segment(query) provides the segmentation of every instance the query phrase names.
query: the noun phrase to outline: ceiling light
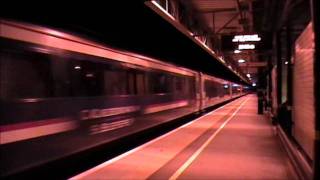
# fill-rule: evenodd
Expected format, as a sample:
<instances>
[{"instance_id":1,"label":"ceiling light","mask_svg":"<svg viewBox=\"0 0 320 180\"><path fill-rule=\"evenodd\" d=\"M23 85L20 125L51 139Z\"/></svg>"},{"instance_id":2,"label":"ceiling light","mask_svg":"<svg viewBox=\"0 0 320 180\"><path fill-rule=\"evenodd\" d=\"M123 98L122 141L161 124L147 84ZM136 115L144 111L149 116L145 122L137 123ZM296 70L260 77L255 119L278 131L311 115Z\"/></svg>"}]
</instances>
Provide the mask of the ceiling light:
<instances>
[{"instance_id":1,"label":"ceiling light","mask_svg":"<svg viewBox=\"0 0 320 180\"><path fill-rule=\"evenodd\" d=\"M246 75L249 79L251 76L248 72Z\"/></svg>"},{"instance_id":2,"label":"ceiling light","mask_svg":"<svg viewBox=\"0 0 320 180\"><path fill-rule=\"evenodd\" d=\"M238 54L238 53L242 52L241 51L237 49L238 50L234 50L234 53Z\"/></svg>"},{"instance_id":3,"label":"ceiling light","mask_svg":"<svg viewBox=\"0 0 320 180\"><path fill-rule=\"evenodd\" d=\"M238 63L244 63L247 62L243 59L240 59L239 58Z\"/></svg>"}]
</instances>

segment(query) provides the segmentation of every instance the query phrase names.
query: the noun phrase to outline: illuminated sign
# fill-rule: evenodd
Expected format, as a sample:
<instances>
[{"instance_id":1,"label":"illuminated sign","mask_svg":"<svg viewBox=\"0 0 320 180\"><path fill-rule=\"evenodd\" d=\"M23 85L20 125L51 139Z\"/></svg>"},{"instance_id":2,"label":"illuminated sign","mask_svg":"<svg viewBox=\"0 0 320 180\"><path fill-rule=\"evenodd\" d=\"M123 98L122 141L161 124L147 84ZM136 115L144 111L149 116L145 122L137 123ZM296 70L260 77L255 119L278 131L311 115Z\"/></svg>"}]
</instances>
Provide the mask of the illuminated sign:
<instances>
[{"instance_id":1,"label":"illuminated sign","mask_svg":"<svg viewBox=\"0 0 320 180\"><path fill-rule=\"evenodd\" d=\"M239 50L250 49L255 49L255 45L253 44L239 44L238 48Z\"/></svg>"},{"instance_id":2,"label":"illuminated sign","mask_svg":"<svg viewBox=\"0 0 320 180\"><path fill-rule=\"evenodd\" d=\"M238 35L234 36L234 39L233 37L232 42L251 42L256 41L254 42L259 41L261 41L261 38L256 34L252 35Z\"/></svg>"}]
</instances>

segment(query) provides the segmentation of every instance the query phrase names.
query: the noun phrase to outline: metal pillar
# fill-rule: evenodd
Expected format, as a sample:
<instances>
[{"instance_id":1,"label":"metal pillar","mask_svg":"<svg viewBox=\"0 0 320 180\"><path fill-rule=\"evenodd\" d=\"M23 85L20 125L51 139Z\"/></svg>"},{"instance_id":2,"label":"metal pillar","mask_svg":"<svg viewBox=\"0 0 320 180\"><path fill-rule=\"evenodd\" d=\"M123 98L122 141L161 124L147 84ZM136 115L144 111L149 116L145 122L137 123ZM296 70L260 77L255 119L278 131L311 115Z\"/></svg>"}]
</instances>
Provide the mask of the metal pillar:
<instances>
[{"instance_id":1,"label":"metal pillar","mask_svg":"<svg viewBox=\"0 0 320 180\"><path fill-rule=\"evenodd\" d=\"M277 73L277 80L276 78L277 84L277 104L279 105L281 104L282 86L282 53L281 36L281 30L279 30L276 34L276 55Z\"/></svg>"}]
</instances>

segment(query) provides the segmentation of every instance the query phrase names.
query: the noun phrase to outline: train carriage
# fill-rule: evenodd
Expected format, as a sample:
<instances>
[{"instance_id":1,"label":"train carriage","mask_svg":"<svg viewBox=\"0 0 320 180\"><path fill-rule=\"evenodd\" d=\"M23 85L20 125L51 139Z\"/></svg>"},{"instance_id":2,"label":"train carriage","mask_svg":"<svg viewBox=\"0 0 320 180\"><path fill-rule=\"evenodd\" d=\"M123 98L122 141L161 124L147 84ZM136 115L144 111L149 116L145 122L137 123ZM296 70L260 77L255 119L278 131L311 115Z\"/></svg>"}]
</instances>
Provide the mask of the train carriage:
<instances>
[{"instance_id":1,"label":"train carriage","mask_svg":"<svg viewBox=\"0 0 320 180\"><path fill-rule=\"evenodd\" d=\"M15 173L64 157L72 155L120 138L199 111L203 109L241 95L242 91L239 85L234 91L230 82L181 67L136 54L113 49L100 44L54 30L28 24L1 20L0 29L0 41L1 45L0 56L0 89L1 167L1 175L4 176Z\"/></svg>"}]
</instances>

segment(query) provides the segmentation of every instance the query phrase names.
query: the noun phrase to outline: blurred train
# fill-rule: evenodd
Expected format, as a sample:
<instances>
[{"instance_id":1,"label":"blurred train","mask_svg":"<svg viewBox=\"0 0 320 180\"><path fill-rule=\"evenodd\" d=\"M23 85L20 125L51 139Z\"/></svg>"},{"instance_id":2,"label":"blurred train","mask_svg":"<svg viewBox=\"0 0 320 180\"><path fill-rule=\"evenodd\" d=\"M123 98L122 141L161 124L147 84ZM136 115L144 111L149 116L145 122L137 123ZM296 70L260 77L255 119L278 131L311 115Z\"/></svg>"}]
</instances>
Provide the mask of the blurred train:
<instances>
[{"instance_id":1,"label":"blurred train","mask_svg":"<svg viewBox=\"0 0 320 180\"><path fill-rule=\"evenodd\" d=\"M4 176L16 173L52 161L84 151L97 146L146 129L202 110L213 105L244 95L243 86L188 69L132 53L116 50L75 36L50 29L24 23L1 20L0 30L0 127L1 133L0 140L1 164L0 175Z\"/></svg>"}]
</instances>

